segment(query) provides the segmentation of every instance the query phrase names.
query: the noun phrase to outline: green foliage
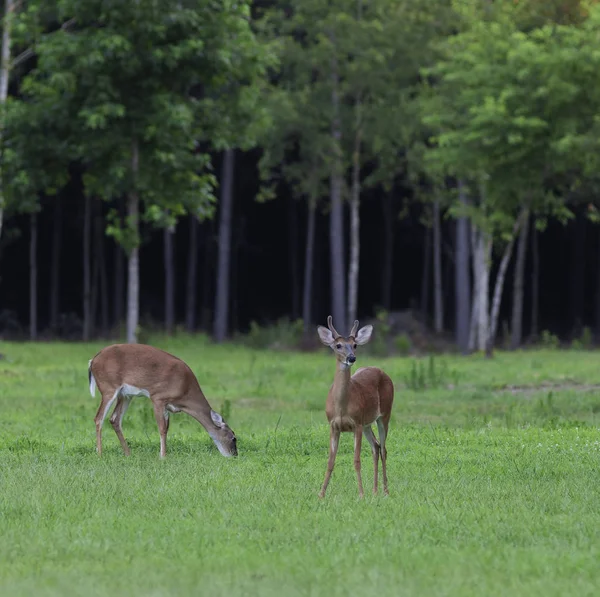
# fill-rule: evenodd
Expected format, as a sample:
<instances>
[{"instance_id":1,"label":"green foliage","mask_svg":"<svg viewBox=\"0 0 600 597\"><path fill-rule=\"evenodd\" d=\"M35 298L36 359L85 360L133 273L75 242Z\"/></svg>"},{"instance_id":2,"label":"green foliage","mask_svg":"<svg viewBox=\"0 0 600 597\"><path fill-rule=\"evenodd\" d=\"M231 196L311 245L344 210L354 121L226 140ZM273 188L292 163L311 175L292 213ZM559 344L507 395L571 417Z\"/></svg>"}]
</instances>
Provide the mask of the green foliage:
<instances>
[{"instance_id":1,"label":"green foliage","mask_svg":"<svg viewBox=\"0 0 600 597\"><path fill-rule=\"evenodd\" d=\"M407 356L410 352L412 347L412 343L409 336L405 332L395 337L394 341L394 345L398 354L403 356Z\"/></svg>"},{"instance_id":2,"label":"green foliage","mask_svg":"<svg viewBox=\"0 0 600 597\"><path fill-rule=\"evenodd\" d=\"M559 348L560 342L556 335L547 330L543 330L541 334L540 344L543 348L548 349L555 349Z\"/></svg>"},{"instance_id":3,"label":"green foliage","mask_svg":"<svg viewBox=\"0 0 600 597\"><path fill-rule=\"evenodd\" d=\"M136 191L143 203L142 219L154 226L171 226L184 213L193 213L202 218L212 216L215 180L206 148L252 147L266 114L260 105L261 79L272 62L272 52L256 40L250 24L250 5L247 1L218 5L190 0L182 3L148 0L123 4L114 0L56 0L52 2L31 2L22 17L21 28L37 25L39 32L34 36L38 58L35 69L25 77L21 85L22 99L11 104L7 126L5 179L10 182L17 200L63 184L67 165L76 161L84 167L85 192L108 201ZM106 231L128 249L140 243L136 226L111 214ZM47 22L64 24L61 28L42 26ZM133 165L135 151L139 154L139 166Z\"/></svg>"},{"instance_id":4,"label":"green foliage","mask_svg":"<svg viewBox=\"0 0 600 597\"><path fill-rule=\"evenodd\" d=\"M448 366L446 361L442 359L441 364L436 365L436 357L430 354L426 364L423 360L413 359L410 372L405 381L407 387L414 391L423 391L429 389L443 387L447 386L451 384L456 385L459 379L459 375L456 370L451 370Z\"/></svg>"},{"instance_id":5,"label":"green foliage","mask_svg":"<svg viewBox=\"0 0 600 597\"><path fill-rule=\"evenodd\" d=\"M247 334L239 336L239 340L244 344L253 348L290 349L297 348L300 344L303 333L303 321L300 319L293 321L285 317L280 319L272 325L261 326L255 321L250 322L250 329Z\"/></svg>"},{"instance_id":6,"label":"green foliage","mask_svg":"<svg viewBox=\"0 0 600 597\"><path fill-rule=\"evenodd\" d=\"M582 350L591 350L593 343L593 339L591 330L589 327L585 326L582 331L580 338L577 338L572 341L571 346L572 349L581 351Z\"/></svg>"}]
</instances>

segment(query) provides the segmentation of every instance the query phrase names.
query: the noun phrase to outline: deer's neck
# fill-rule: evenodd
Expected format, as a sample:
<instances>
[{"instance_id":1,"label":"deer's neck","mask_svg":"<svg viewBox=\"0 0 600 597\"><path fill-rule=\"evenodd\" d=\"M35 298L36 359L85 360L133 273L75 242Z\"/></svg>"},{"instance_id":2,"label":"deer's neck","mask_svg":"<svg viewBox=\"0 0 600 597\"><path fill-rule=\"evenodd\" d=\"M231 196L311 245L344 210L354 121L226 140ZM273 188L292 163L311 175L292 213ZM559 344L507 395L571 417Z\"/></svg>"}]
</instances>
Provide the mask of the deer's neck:
<instances>
[{"instance_id":1,"label":"deer's neck","mask_svg":"<svg viewBox=\"0 0 600 597\"><path fill-rule=\"evenodd\" d=\"M331 390L335 413L337 416L341 416L345 415L348 409L348 405L350 394L350 388L351 370L348 366L343 364L338 361L336 365L336 370L332 390Z\"/></svg>"}]
</instances>

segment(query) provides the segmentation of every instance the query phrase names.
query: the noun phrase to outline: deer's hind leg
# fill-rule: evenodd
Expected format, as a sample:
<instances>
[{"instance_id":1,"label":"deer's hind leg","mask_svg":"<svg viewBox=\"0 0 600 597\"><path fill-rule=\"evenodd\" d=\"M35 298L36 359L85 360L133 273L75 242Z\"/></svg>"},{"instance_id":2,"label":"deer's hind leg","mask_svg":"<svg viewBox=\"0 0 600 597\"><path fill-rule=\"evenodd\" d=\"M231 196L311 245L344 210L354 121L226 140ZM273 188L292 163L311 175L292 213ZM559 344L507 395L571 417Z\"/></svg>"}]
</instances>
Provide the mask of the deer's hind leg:
<instances>
[{"instance_id":1,"label":"deer's hind leg","mask_svg":"<svg viewBox=\"0 0 600 597\"><path fill-rule=\"evenodd\" d=\"M373 459L374 471L374 479L373 492L375 495L378 491L378 465L380 450L380 445L375 436L371 425L367 425L363 427L364 434L371 447Z\"/></svg>"},{"instance_id":2,"label":"deer's hind leg","mask_svg":"<svg viewBox=\"0 0 600 597\"><path fill-rule=\"evenodd\" d=\"M380 450L382 465L383 485L385 494L389 495L386 466L387 460L387 453L386 444L389 422L389 416L385 418L381 416L377 421L377 425L379 434Z\"/></svg>"},{"instance_id":3,"label":"deer's hind leg","mask_svg":"<svg viewBox=\"0 0 600 597\"><path fill-rule=\"evenodd\" d=\"M114 389L109 392L102 392L101 402L96 415L94 419L96 428L97 450L98 455L101 456L102 452L102 429L104 421L112 405L118 397L121 389L120 387L115 390Z\"/></svg>"},{"instance_id":4,"label":"deer's hind leg","mask_svg":"<svg viewBox=\"0 0 600 597\"><path fill-rule=\"evenodd\" d=\"M126 456L130 456L130 450L122 432L122 420L130 405L132 398L131 396L127 396L120 392L117 400L117 404L110 419L110 422L121 444L123 450Z\"/></svg>"}]
</instances>

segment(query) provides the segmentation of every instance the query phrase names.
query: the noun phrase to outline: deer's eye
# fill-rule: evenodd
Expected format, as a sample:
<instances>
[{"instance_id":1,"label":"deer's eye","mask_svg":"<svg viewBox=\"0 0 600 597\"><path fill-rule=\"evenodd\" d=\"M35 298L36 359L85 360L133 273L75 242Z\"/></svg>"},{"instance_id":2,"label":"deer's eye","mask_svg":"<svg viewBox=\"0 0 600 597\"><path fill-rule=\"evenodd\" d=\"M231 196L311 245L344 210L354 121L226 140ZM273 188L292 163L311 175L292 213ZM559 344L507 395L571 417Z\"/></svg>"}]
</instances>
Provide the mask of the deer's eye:
<instances>
[{"instance_id":1,"label":"deer's eye","mask_svg":"<svg viewBox=\"0 0 600 597\"><path fill-rule=\"evenodd\" d=\"M343 348L342 347L342 346L339 342L337 345L336 343L336 348L339 349Z\"/></svg>"}]
</instances>

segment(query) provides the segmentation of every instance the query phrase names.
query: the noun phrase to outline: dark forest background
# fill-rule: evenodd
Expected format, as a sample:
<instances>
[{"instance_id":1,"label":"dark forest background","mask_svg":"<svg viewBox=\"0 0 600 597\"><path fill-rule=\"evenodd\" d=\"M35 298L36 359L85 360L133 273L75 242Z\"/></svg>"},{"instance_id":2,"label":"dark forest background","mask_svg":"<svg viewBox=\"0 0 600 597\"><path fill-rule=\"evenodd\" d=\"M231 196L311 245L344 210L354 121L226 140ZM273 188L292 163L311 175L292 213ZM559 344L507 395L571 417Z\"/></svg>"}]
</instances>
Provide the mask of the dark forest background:
<instances>
[{"instance_id":1,"label":"dark forest background","mask_svg":"<svg viewBox=\"0 0 600 597\"><path fill-rule=\"evenodd\" d=\"M594 5L571 2L373 2L217 4L150 2L128 6L87 0L83 2L6 2L4 26L3 88L3 222L0 240L0 334L5 338L143 338L144 331L204 331L219 341L259 326L296 326L308 338L331 312L338 319L378 320L386 331L406 336L412 346L469 350L542 342L600 340L600 229L596 216L599 97L594 55L584 53L600 30L600 14ZM352 265L357 265L357 306L351 302ZM472 315L485 294L485 319ZM310 214L315 205L314 236L309 236ZM494 314L494 292L501 299Z\"/></svg>"}]
</instances>

